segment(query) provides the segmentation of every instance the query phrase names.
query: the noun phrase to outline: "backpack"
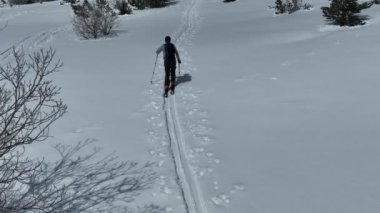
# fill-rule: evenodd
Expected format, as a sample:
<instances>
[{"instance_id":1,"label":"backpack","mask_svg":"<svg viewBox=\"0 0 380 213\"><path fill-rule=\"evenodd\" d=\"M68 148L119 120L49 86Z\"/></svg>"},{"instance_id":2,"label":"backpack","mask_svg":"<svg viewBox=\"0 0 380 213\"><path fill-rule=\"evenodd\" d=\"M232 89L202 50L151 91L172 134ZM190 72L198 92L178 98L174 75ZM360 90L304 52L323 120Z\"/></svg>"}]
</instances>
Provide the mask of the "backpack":
<instances>
[{"instance_id":1,"label":"backpack","mask_svg":"<svg viewBox=\"0 0 380 213\"><path fill-rule=\"evenodd\" d=\"M168 43L166 44L165 45L165 59L168 60L175 60L175 47L172 43Z\"/></svg>"}]
</instances>

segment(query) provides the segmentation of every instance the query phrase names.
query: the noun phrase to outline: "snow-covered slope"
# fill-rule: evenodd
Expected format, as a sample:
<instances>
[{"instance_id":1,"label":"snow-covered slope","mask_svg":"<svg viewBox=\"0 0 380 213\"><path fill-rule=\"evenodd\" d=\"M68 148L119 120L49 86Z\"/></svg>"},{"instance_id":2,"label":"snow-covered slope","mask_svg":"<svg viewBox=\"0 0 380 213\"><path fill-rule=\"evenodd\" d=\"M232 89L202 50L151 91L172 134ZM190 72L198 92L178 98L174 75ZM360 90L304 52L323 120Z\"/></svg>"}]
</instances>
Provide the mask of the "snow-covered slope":
<instances>
[{"instance_id":1,"label":"snow-covered slope","mask_svg":"<svg viewBox=\"0 0 380 213\"><path fill-rule=\"evenodd\" d=\"M339 29L335 27L326 27L319 9L286 16L272 17L269 11L256 7L259 3L241 1L229 6L209 3L205 4L204 21L197 37L198 44L194 51L194 61L200 69L191 85L203 92L198 104L207 112L215 138L210 148L221 161L212 175L222 187L208 196L225 195L230 197L231 204L221 203L228 206L225 212L259 212L377 212L379 208L379 145L380 131L378 85L380 75L377 61L379 38L379 7L366 11L372 17L367 26L353 29ZM246 191L236 194L232 193L235 183L243 183Z\"/></svg>"},{"instance_id":2,"label":"snow-covered slope","mask_svg":"<svg viewBox=\"0 0 380 213\"><path fill-rule=\"evenodd\" d=\"M377 61L380 42L380 5L364 11L371 18L365 26L353 28L327 26L319 8L322 5L328 5L328 1L313 1L315 9L276 17L268 7L273 2L244 0L226 4L219 0L183 0L167 8L142 11L136 11L134 15L121 17L117 37L92 41L79 40L73 32L70 21L72 14L70 7L55 2L0 9L0 26L9 23L1 33L0 53L15 43L28 51L51 47L57 49L57 56L66 64L61 72L55 75L54 81L62 88L62 98L69 107L69 112L53 126L51 133L53 137L50 142L29 148L32 155L54 158L50 145L59 142L70 144L89 138L97 140L96 145L119 156L121 160L150 161L156 162L157 180L152 188L141 195L134 205L150 202L166 207L167 212L220 213L224 212L255 213L355 213L359 212L374 213L380 209L380 147L378 141L380 137L380 101L378 97L380 74ZM179 50L182 60L176 95L164 100L162 96L163 64L160 59L155 71L154 84L149 83L155 60L155 52L166 35L171 35ZM7 60L5 52L1 57L2 63Z\"/></svg>"}]
</instances>

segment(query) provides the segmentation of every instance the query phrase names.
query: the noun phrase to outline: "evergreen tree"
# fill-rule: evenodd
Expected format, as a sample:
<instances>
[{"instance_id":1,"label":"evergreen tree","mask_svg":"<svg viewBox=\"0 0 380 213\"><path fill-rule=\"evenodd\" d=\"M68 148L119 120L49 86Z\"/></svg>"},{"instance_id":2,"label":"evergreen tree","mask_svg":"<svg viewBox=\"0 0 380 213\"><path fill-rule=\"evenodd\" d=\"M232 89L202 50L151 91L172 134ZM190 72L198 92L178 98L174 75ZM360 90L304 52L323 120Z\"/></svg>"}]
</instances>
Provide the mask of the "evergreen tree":
<instances>
[{"instance_id":1,"label":"evergreen tree","mask_svg":"<svg viewBox=\"0 0 380 213\"><path fill-rule=\"evenodd\" d=\"M311 4L307 3L303 3L303 0L276 0L274 6L269 6L269 8L274 9L276 14L282 14L286 13L290 14L300 10L309 10L313 7Z\"/></svg>"},{"instance_id":2,"label":"evergreen tree","mask_svg":"<svg viewBox=\"0 0 380 213\"><path fill-rule=\"evenodd\" d=\"M366 3L359 4L357 0L331 0L331 2L330 7L322 7L323 14L331 23L342 26L350 26L361 25L365 24L364 19L365 21L365 17L359 15L362 9L365 9L371 6L370 4Z\"/></svg>"},{"instance_id":3,"label":"evergreen tree","mask_svg":"<svg viewBox=\"0 0 380 213\"><path fill-rule=\"evenodd\" d=\"M276 0L274 8L275 8L276 12L276 14L282 14L286 12L285 4L281 1L283 0Z\"/></svg>"},{"instance_id":4,"label":"evergreen tree","mask_svg":"<svg viewBox=\"0 0 380 213\"><path fill-rule=\"evenodd\" d=\"M119 9L119 15L132 14L132 9L128 3L127 0L116 0L115 3L115 7L118 11Z\"/></svg>"}]
</instances>

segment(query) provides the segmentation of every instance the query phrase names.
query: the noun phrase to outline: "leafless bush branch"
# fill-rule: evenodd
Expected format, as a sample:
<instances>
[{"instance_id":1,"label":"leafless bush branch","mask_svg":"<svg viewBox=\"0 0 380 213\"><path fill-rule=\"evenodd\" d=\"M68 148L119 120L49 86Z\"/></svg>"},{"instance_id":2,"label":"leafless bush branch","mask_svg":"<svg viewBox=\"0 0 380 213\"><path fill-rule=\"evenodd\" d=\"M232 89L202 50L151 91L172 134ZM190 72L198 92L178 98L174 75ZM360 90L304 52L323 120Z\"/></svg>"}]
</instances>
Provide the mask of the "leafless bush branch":
<instances>
[{"instance_id":1,"label":"leafless bush branch","mask_svg":"<svg viewBox=\"0 0 380 213\"><path fill-rule=\"evenodd\" d=\"M43 141L48 138L49 126L66 112L67 106L59 99L54 98L59 94L60 89L56 86L52 84L52 81L47 79L50 74L57 72L62 65L60 61L53 63L53 59L55 55L55 51L51 49L46 51L42 50L31 55L27 59L23 51L16 51L13 47L13 54L15 61L7 64L5 67L0 67L0 158L11 151L15 147L36 142Z\"/></svg>"},{"instance_id":2,"label":"leafless bush branch","mask_svg":"<svg viewBox=\"0 0 380 213\"><path fill-rule=\"evenodd\" d=\"M89 212L93 213L102 212L129 212L127 203L131 202L143 190L149 187L155 177L151 169L151 164L139 166L134 162L121 162L112 154L99 159L100 148L95 148L86 155L84 150L92 141L86 141L73 146L56 145L58 160L52 163L43 159L37 160L25 158L25 145L47 140L50 125L66 113L67 107L60 99L56 98L60 91L58 87L53 84L52 80L47 79L51 74L58 71L63 63L54 60L55 51L51 49L45 51L41 50L26 57L22 49L18 51L13 47L13 61L4 66L0 67L0 212L13 213L36 213L49 212L70 213ZM151 208L144 208L142 212L154 212L160 208L152 205Z\"/></svg>"},{"instance_id":3,"label":"leafless bush branch","mask_svg":"<svg viewBox=\"0 0 380 213\"><path fill-rule=\"evenodd\" d=\"M87 141L78 144L73 147L58 145L54 147L59 153L60 159L54 163L50 163L43 161L21 160L20 155L10 155L4 160L0 166L0 171L2 175L0 178L0 212L71 212L120 212L126 208L126 203L132 202L138 194L149 186L153 180L153 174L150 169L151 163L140 167L134 162L118 162L116 157L109 155L100 159L96 158L100 150L95 148L90 154L82 155L83 150L91 141Z\"/></svg>"}]
</instances>

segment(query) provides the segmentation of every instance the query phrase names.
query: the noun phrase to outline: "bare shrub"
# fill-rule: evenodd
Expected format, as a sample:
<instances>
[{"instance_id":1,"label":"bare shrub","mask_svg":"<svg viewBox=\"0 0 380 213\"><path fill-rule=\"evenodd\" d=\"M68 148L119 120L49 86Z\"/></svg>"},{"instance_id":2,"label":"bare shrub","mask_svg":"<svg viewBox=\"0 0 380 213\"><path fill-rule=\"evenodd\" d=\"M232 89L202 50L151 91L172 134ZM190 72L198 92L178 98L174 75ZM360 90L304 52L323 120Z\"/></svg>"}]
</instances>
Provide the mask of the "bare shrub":
<instances>
[{"instance_id":1,"label":"bare shrub","mask_svg":"<svg viewBox=\"0 0 380 213\"><path fill-rule=\"evenodd\" d=\"M85 39L96 39L100 37L112 35L114 29L117 25L117 15L109 5L106 0L98 0L94 3L90 3L86 0L85 0L82 5L78 4L78 5L73 4L72 7L75 15L73 21L74 31L81 37Z\"/></svg>"},{"instance_id":2,"label":"bare shrub","mask_svg":"<svg viewBox=\"0 0 380 213\"><path fill-rule=\"evenodd\" d=\"M51 80L47 79L49 75L58 71L62 64L59 60L53 64L52 63L55 53L52 49L45 51L42 50L29 56L29 61L26 60L24 53L13 49L14 63L10 63L4 67L0 67L0 82L3 83L0 87L0 157L2 157L16 147L23 145L46 140L48 136L49 126L66 112L67 106L59 99L55 98L60 90L57 86L53 85Z\"/></svg>"},{"instance_id":3,"label":"bare shrub","mask_svg":"<svg viewBox=\"0 0 380 213\"><path fill-rule=\"evenodd\" d=\"M127 203L131 202L142 190L147 188L153 180L154 175L150 168L151 164L139 166L134 162L118 162L116 157L111 154L98 159L100 149L96 148L84 155L84 149L91 141L82 142L73 147L61 145L55 145L58 155L58 160L54 162L48 162L44 160L33 160L25 157L26 145L44 141L49 138L49 126L67 112L67 107L60 99L56 98L60 91L58 87L54 85L52 80L48 79L51 74L58 72L63 64L58 60L54 60L55 51L51 49L46 51L41 50L26 57L23 50L18 51L12 48L13 61L4 66L0 66L0 212L13 213L72 212L87 212L91 213L112 212L127 212ZM159 209L158 207L151 205L151 209Z\"/></svg>"},{"instance_id":4,"label":"bare shrub","mask_svg":"<svg viewBox=\"0 0 380 213\"><path fill-rule=\"evenodd\" d=\"M20 154L12 154L8 155L0 161L0 201L0 212L24 213L31 212L118 212L124 212L128 203L132 201L142 190L147 188L153 179L152 173L149 171L150 163L139 168L135 162L117 162L117 158L110 156L104 158L96 159L99 149L95 149L90 153L85 155L81 154L83 148L89 144L89 141L80 143L73 147L58 145L54 147L59 153L60 159L53 163L27 159L22 159Z\"/></svg>"}]
</instances>

